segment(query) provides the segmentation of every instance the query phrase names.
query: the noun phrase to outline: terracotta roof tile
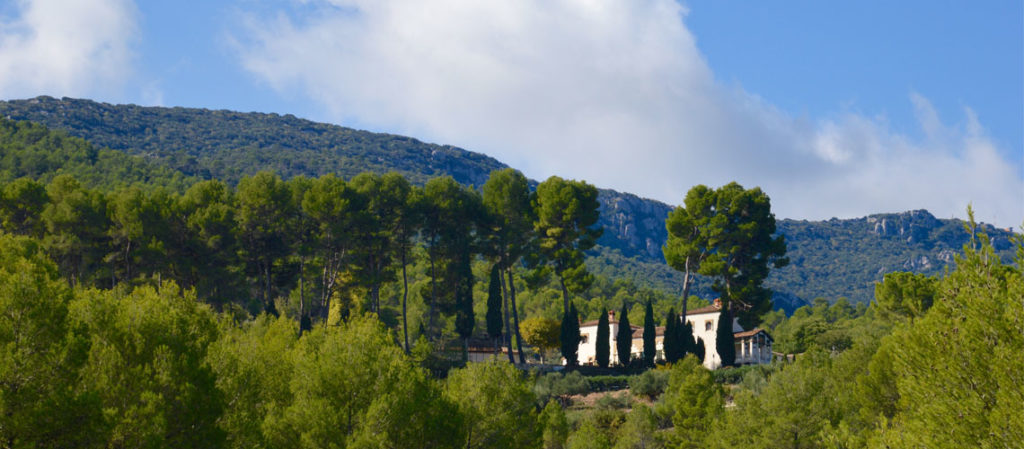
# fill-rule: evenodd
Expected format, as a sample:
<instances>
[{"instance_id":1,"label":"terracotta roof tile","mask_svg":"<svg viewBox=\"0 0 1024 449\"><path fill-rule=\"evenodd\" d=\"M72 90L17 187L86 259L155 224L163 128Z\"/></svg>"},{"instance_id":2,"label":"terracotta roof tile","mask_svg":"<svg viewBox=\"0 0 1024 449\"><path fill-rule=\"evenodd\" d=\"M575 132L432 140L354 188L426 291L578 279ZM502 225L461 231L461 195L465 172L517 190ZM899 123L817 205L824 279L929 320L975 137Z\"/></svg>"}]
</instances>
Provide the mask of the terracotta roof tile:
<instances>
[{"instance_id":1,"label":"terracotta roof tile","mask_svg":"<svg viewBox=\"0 0 1024 449\"><path fill-rule=\"evenodd\" d=\"M722 306L713 304L711 305L687 311L687 315L704 314L704 313L719 312Z\"/></svg>"},{"instance_id":2,"label":"terracotta roof tile","mask_svg":"<svg viewBox=\"0 0 1024 449\"><path fill-rule=\"evenodd\" d=\"M581 327L593 326L597 326L599 324L599 320L592 320L585 322L581 323ZM617 324L620 322L617 320L611 320L610 319L609 324ZM638 326L631 325L630 327L633 328L637 328Z\"/></svg>"},{"instance_id":3,"label":"terracotta roof tile","mask_svg":"<svg viewBox=\"0 0 1024 449\"><path fill-rule=\"evenodd\" d=\"M748 337L753 336L759 333L764 332L766 336L771 339L772 337L764 329L756 328L748 331L738 332L734 333L734 338L744 338Z\"/></svg>"},{"instance_id":4,"label":"terracotta roof tile","mask_svg":"<svg viewBox=\"0 0 1024 449\"><path fill-rule=\"evenodd\" d=\"M632 336L633 340L634 339L642 338L643 334L643 329L640 327L632 326L634 329ZM656 327L655 330L656 336L664 336L665 327Z\"/></svg>"}]
</instances>

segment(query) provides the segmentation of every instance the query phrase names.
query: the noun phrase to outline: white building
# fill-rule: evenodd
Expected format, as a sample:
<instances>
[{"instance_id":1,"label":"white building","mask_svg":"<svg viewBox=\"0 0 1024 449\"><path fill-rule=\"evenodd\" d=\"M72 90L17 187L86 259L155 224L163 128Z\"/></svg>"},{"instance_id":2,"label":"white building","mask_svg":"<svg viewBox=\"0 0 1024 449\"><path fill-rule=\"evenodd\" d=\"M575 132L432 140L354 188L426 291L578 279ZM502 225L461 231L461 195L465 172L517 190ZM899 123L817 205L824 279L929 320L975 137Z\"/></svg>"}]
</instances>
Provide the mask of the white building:
<instances>
[{"instance_id":1,"label":"white building","mask_svg":"<svg viewBox=\"0 0 1024 449\"><path fill-rule=\"evenodd\" d=\"M705 345L705 354L704 365L711 370L721 366L721 360L716 349L716 332L721 309L720 302L716 299L713 305L687 311L686 320L692 326L695 339L701 338ZM763 364L770 363L772 359L772 338L765 330L758 328L745 332L734 317L732 325L736 348L736 365L747 364ZM596 347L598 320L593 320L580 324L581 341L578 352L578 359L581 364L589 365L596 364ZM610 366L618 363L616 339L619 323L614 316L614 312L609 312ZM631 338L632 358L642 357L642 326L631 326L632 334ZM659 360L663 353L664 327L656 327L656 347Z\"/></svg>"},{"instance_id":2,"label":"white building","mask_svg":"<svg viewBox=\"0 0 1024 449\"><path fill-rule=\"evenodd\" d=\"M597 332L599 320L593 320L580 324L581 341L578 351L578 359L580 364L589 365L596 365L596 350ZM616 339L617 333L619 329L619 321L615 319L615 311L609 311L608 314L610 335L609 336L610 345L609 358L610 367L616 365L619 359L617 350ZM642 328L631 325L631 334L639 330L642 334Z\"/></svg>"},{"instance_id":3,"label":"white building","mask_svg":"<svg viewBox=\"0 0 1024 449\"><path fill-rule=\"evenodd\" d=\"M710 369L715 369L721 366L721 360L716 349L716 334L721 308L720 302L717 298L712 305L687 311L686 320L692 326L695 339L703 339L705 346L705 354L704 365ZM766 364L772 361L772 346L773 340L764 329L756 328L746 332L738 323L737 318L733 318L732 329L735 342L736 365L747 364Z\"/></svg>"}]
</instances>

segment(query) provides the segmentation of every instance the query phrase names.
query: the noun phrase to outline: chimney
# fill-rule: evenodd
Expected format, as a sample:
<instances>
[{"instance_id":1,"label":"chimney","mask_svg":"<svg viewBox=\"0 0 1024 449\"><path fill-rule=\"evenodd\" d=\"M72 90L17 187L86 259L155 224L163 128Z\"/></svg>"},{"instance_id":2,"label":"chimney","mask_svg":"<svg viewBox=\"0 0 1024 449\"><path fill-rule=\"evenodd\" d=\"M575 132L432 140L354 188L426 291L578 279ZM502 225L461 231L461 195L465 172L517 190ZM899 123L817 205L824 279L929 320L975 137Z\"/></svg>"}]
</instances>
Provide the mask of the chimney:
<instances>
[{"instance_id":1,"label":"chimney","mask_svg":"<svg viewBox=\"0 0 1024 449\"><path fill-rule=\"evenodd\" d=\"M721 301L720 298L716 298L713 302L713 306L719 309L722 307Z\"/></svg>"},{"instance_id":2,"label":"chimney","mask_svg":"<svg viewBox=\"0 0 1024 449\"><path fill-rule=\"evenodd\" d=\"M608 316L609 322L610 323L614 321L615 313L615 312L616 311L612 310L608 312Z\"/></svg>"}]
</instances>

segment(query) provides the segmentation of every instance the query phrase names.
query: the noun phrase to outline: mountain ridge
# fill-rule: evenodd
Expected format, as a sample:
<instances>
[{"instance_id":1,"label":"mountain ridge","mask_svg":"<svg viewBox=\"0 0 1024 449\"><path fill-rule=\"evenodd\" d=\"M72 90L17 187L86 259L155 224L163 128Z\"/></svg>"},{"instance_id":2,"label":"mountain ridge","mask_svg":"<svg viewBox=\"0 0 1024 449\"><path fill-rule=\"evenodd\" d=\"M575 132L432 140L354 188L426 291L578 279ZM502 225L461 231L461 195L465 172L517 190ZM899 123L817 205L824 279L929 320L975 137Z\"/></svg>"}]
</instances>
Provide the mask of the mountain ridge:
<instances>
[{"instance_id":1,"label":"mountain ridge","mask_svg":"<svg viewBox=\"0 0 1024 449\"><path fill-rule=\"evenodd\" d=\"M87 140L95 145L146 158L189 176L202 179L217 178L233 184L243 177L268 168L286 178L334 173L347 178L364 171L398 171L418 185L435 176L450 175L462 184L481 186L492 170L509 167L495 158L453 146L427 143L411 137L358 130L279 114L175 107L171 108L110 104L81 99L43 97L24 100L0 101L0 117L36 122ZM789 311L819 296L834 300L842 295L856 301L869 301L873 295L873 285L886 272L903 269L937 275L953 264L953 257L970 237L960 220L939 219L921 210L822 221L778 219L778 233L786 235L791 265L773 272L768 280L779 306ZM674 206L628 193L600 188L601 224L606 230L587 262L595 272L678 293L682 277L664 264L661 248L667 236L663 221ZM1010 231L981 225L993 238L1004 259L1008 259ZM693 291L700 296L712 296L707 279L699 279Z\"/></svg>"}]
</instances>

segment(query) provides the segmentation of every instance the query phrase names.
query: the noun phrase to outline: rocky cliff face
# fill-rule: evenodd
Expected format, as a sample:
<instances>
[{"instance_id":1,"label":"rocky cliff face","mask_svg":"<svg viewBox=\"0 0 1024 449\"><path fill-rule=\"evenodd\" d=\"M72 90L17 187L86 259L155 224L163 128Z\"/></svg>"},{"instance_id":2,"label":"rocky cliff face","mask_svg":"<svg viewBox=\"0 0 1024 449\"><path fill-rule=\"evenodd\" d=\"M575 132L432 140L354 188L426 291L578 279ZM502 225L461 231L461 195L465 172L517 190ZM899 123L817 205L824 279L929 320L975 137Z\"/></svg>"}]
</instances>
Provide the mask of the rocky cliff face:
<instances>
[{"instance_id":1,"label":"rocky cliff face","mask_svg":"<svg viewBox=\"0 0 1024 449\"><path fill-rule=\"evenodd\" d=\"M873 225L872 232L879 236L905 239L907 243L914 243L924 241L932 229L941 226L941 222L926 210L917 210L896 214L879 214L868 216L865 220L868 225Z\"/></svg>"},{"instance_id":2,"label":"rocky cliff face","mask_svg":"<svg viewBox=\"0 0 1024 449\"><path fill-rule=\"evenodd\" d=\"M602 189L599 194L601 217L598 223L605 228L605 233L599 241L601 245L619 250L625 257L635 257L652 262L663 262L662 248L667 238L665 220L672 207L658 201L641 198L635 195Z\"/></svg>"}]
</instances>

